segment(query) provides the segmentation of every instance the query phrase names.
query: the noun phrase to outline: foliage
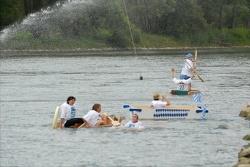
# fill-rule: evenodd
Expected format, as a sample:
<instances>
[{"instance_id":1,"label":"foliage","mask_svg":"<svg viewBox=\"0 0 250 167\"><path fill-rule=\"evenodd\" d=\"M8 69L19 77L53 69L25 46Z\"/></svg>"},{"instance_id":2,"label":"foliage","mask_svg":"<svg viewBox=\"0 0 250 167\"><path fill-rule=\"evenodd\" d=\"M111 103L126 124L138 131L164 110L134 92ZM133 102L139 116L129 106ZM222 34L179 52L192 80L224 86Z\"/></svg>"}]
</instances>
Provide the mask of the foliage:
<instances>
[{"instance_id":1,"label":"foliage","mask_svg":"<svg viewBox=\"0 0 250 167\"><path fill-rule=\"evenodd\" d=\"M12 33L4 40L0 40L5 42L1 45L10 48L11 44L20 49L25 47L29 48L84 48L88 47L92 48L103 47L127 48L133 46L132 38L136 47L160 47L183 46L216 46L249 45L250 37L249 33L250 23L250 5L249 0L189 0L120 0L63 0L59 1L53 0L0 0L0 24L1 28L19 19L26 17L22 22L8 29ZM56 2L55 5L34 14L28 15L32 12L37 11Z\"/></svg>"},{"instance_id":2,"label":"foliage","mask_svg":"<svg viewBox=\"0 0 250 167\"><path fill-rule=\"evenodd\" d=\"M193 2L195 1L178 0L175 9L175 11L170 13L168 18L165 22L166 23L165 32L168 35L173 36L177 38L182 38L187 34L192 34L198 31L200 31L206 28L206 23L203 17L201 16L203 15L202 11L199 6L198 6L194 3Z\"/></svg>"},{"instance_id":3,"label":"foliage","mask_svg":"<svg viewBox=\"0 0 250 167\"><path fill-rule=\"evenodd\" d=\"M182 44L185 43L187 44L188 43L193 46L232 46L234 45L239 46L250 45L250 30L245 28L241 28L231 29L226 28L221 30L217 29L210 29L206 31L202 32L198 32L189 36L184 39Z\"/></svg>"},{"instance_id":4,"label":"foliage","mask_svg":"<svg viewBox=\"0 0 250 167\"><path fill-rule=\"evenodd\" d=\"M144 33L142 36L142 40L143 39L140 45L140 47L145 48L162 48L171 47L175 47L179 46L176 40L173 39L169 37L161 35L156 35L148 34Z\"/></svg>"},{"instance_id":5,"label":"foliage","mask_svg":"<svg viewBox=\"0 0 250 167\"><path fill-rule=\"evenodd\" d=\"M22 2L19 0L11 0L13 1L7 0L1 0L0 3L0 28L4 28L3 27L12 23L21 18L21 16L24 16L24 7L22 6ZM14 4L16 5L13 5Z\"/></svg>"},{"instance_id":6,"label":"foliage","mask_svg":"<svg viewBox=\"0 0 250 167\"><path fill-rule=\"evenodd\" d=\"M52 4L58 0L0 0L0 29L11 24L12 23L21 19L22 19L30 13L37 11L44 7Z\"/></svg>"}]
</instances>

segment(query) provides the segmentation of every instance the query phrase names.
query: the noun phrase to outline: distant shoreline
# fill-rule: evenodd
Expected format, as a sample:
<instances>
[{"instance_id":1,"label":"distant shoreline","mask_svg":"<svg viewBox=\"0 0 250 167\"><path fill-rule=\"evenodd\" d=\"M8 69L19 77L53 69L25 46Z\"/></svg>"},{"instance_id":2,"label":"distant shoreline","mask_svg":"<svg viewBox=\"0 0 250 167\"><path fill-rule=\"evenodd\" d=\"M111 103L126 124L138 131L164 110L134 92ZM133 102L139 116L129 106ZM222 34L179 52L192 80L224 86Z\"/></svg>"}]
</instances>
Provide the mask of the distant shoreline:
<instances>
[{"instance_id":1,"label":"distant shoreline","mask_svg":"<svg viewBox=\"0 0 250 167\"><path fill-rule=\"evenodd\" d=\"M193 49L202 50L209 50L214 49L218 50L219 49L223 49L225 52L225 49L250 49L250 46L232 46L230 47L217 46L213 47L174 47L156 48L118 48L92 48L84 49L80 48L70 49L26 49L22 50L14 49L6 49L0 50L0 51L5 52L17 52L15 51L22 52L66 52L71 51L75 52L82 51L128 51L132 50L143 51L157 51L163 50L161 51L168 50L172 50L176 51L181 50L195 50Z\"/></svg>"}]
</instances>

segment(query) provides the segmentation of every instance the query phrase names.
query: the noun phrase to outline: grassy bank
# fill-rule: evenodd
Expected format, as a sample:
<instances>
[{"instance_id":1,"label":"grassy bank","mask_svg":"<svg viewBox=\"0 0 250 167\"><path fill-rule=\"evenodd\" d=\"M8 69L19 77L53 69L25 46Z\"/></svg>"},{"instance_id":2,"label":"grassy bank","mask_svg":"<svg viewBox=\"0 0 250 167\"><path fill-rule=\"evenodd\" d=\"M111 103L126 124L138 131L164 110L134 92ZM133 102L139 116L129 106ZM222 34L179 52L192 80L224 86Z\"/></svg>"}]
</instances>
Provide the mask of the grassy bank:
<instances>
[{"instance_id":1,"label":"grassy bank","mask_svg":"<svg viewBox=\"0 0 250 167\"><path fill-rule=\"evenodd\" d=\"M173 48L198 47L202 48L209 47L215 47L250 46L250 29L237 28L237 29L212 30L204 32L199 32L195 34L188 35L181 39L174 39L174 38L162 35L156 35L141 33L140 38L135 45L136 48ZM1 41L1 50L40 50L38 49L47 50L55 50L59 49L68 50L80 49L81 50L87 49L91 49L120 48L112 45L108 41L108 39L102 38L84 37L74 38L66 37L56 33L49 36L34 37L31 33L27 32L22 32L11 35L6 39ZM127 38L124 37L119 40L126 39L126 45L120 49L133 48L132 42L128 42Z\"/></svg>"}]
</instances>

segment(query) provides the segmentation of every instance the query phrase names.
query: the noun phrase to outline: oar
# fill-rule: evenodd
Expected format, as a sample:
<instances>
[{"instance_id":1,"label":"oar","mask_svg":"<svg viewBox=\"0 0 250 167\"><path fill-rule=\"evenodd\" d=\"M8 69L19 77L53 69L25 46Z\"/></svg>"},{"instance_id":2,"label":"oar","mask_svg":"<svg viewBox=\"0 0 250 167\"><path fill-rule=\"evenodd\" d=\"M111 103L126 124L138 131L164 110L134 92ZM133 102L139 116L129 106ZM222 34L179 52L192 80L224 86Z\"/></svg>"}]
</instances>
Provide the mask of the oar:
<instances>
[{"instance_id":1,"label":"oar","mask_svg":"<svg viewBox=\"0 0 250 167\"><path fill-rule=\"evenodd\" d=\"M196 69L197 57L197 49L195 49L195 56L194 69ZM196 73L199 78L203 83L204 81L204 80Z\"/></svg>"},{"instance_id":2,"label":"oar","mask_svg":"<svg viewBox=\"0 0 250 167\"><path fill-rule=\"evenodd\" d=\"M196 74L201 81L204 82L204 81L196 71L195 72Z\"/></svg>"},{"instance_id":3,"label":"oar","mask_svg":"<svg viewBox=\"0 0 250 167\"><path fill-rule=\"evenodd\" d=\"M204 81L199 74L195 71L194 72L198 77L201 81L201 82L205 82ZM189 67L190 67L192 66L188 63L187 59L186 61Z\"/></svg>"},{"instance_id":4,"label":"oar","mask_svg":"<svg viewBox=\"0 0 250 167\"><path fill-rule=\"evenodd\" d=\"M194 68L196 68L197 55L197 49L195 49L195 57Z\"/></svg>"},{"instance_id":5,"label":"oar","mask_svg":"<svg viewBox=\"0 0 250 167\"><path fill-rule=\"evenodd\" d=\"M77 128L80 128L85 127L87 125L84 123Z\"/></svg>"}]
</instances>

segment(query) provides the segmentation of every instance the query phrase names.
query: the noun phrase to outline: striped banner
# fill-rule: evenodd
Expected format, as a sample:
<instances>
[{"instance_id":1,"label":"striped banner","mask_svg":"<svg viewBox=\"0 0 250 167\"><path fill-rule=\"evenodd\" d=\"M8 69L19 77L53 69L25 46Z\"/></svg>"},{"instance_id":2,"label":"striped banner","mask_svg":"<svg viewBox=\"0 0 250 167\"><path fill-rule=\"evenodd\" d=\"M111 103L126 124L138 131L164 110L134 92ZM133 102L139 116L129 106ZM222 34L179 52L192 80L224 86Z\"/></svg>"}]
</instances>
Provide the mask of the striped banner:
<instances>
[{"instance_id":1,"label":"striped banner","mask_svg":"<svg viewBox=\"0 0 250 167\"><path fill-rule=\"evenodd\" d=\"M202 110L201 119L205 119L206 105L205 103L202 108Z\"/></svg>"},{"instance_id":2,"label":"striped banner","mask_svg":"<svg viewBox=\"0 0 250 167\"><path fill-rule=\"evenodd\" d=\"M199 94L194 94L193 97L194 98L194 102L200 102L201 104L201 101L202 93L197 93Z\"/></svg>"}]
</instances>

